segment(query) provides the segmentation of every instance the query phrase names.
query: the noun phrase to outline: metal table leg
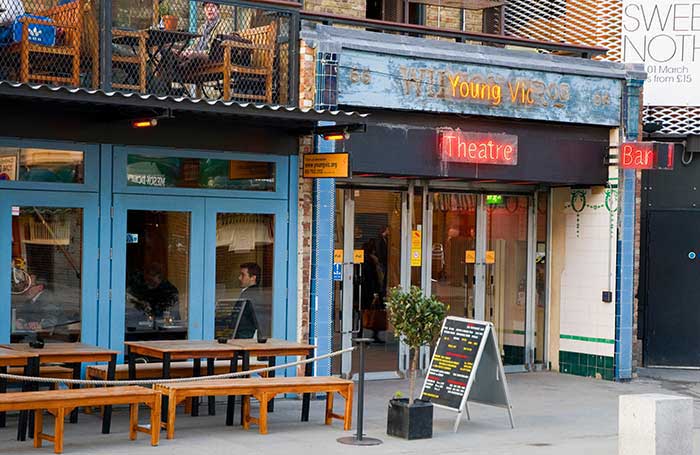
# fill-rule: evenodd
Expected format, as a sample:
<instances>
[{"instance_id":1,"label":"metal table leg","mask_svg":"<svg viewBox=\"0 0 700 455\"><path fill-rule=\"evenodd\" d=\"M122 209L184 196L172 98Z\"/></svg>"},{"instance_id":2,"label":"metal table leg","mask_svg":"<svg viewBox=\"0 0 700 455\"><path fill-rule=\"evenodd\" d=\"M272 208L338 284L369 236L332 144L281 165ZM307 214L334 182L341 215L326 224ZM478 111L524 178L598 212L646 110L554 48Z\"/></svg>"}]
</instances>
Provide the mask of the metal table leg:
<instances>
[{"instance_id":1,"label":"metal table leg","mask_svg":"<svg viewBox=\"0 0 700 455\"><path fill-rule=\"evenodd\" d=\"M236 397L233 395L227 397L227 401L226 426L232 426L234 418L235 402ZM230 363L230 367L229 371L232 373L238 372L238 360L239 356L238 353L235 353L232 358Z\"/></svg>"},{"instance_id":2,"label":"metal table leg","mask_svg":"<svg viewBox=\"0 0 700 455\"><path fill-rule=\"evenodd\" d=\"M102 425L102 434L109 434L110 432L112 412L112 406L108 405L104 407L104 413ZM107 376L107 380L111 381L115 379L116 365L116 355L112 355L108 363Z\"/></svg>"},{"instance_id":3,"label":"metal table leg","mask_svg":"<svg viewBox=\"0 0 700 455\"><path fill-rule=\"evenodd\" d=\"M201 376L201 358L196 358L193 362L193 377L197 377ZM191 412L191 416L195 417L198 416L199 406L199 397L192 397L191 405L192 407Z\"/></svg>"}]
</instances>

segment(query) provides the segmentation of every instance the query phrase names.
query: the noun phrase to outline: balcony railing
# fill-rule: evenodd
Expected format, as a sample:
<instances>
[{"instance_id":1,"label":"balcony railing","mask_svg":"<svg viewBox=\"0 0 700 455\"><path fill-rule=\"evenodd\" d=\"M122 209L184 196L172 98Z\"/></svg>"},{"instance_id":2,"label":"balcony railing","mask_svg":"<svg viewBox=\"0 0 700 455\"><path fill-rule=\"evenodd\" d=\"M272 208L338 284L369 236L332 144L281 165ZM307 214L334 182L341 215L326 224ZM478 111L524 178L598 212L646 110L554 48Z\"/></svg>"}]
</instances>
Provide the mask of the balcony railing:
<instances>
[{"instance_id":1,"label":"balcony railing","mask_svg":"<svg viewBox=\"0 0 700 455\"><path fill-rule=\"evenodd\" d=\"M301 11L301 20L329 25L339 25L376 32L406 35L434 39L450 40L457 42L478 44L492 46L516 48L523 48L563 55L590 58L607 53L607 49L601 47L533 40L494 34L452 30L427 26L370 19L359 19L353 17L306 11Z\"/></svg>"},{"instance_id":2,"label":"balcony railing","mask_svg":"<svg viewBox=\"0 0 700 455\"><path fill-rule=\"evenodd\" d=\"M297 55L299 22L298 3L277 0L204 2L192 0L113 0L100 5L99 0L26 0L8 3L14 6L0 14L0 79L14 82L130 92L186 98L291 105L295 104L298 61L292 57Z\"/></svg>"}]
</instances>

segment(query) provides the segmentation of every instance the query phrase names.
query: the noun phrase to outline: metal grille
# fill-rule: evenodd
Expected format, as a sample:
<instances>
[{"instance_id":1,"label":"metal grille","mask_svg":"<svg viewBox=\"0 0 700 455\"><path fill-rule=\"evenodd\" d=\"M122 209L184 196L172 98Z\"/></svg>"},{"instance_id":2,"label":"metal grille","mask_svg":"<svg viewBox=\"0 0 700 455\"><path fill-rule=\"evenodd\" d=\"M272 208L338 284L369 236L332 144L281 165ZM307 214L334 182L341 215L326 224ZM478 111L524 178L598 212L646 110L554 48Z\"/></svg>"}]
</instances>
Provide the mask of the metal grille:
<instances>
[{"instance_id":1,"label":"metal grille","mask_svg":"<svg viewBox=\"0 0 700 455\"><path fill-rule=\"evenodd\" d=\"M530 39L605 47L609 49L606 56L596 57L604 60L621 61L622 0L554 0L546 2L535 0L509 0L506 5L504 27L506 35Z\"/></svg>"},{"instance_id":2,"label":"metal grille","mask_svg":"<svg viewBox=\"0 0 700 455\"><path fill-rule=\"evenodd\" d=\"M700 107L684 107L680 106L676 107L663 106L661 107L646 107L644 111L644 119L645 123L654 122L660 122L664 127L657 133L668 135L686 136L691 134L696 135L700 135Z\"/></svg>"},{"instance_id":3,"label":"metal grille","mask_svg":"<svg viewBox=\"0 0 700 455\"><path fill-rule=\"evenodd\" d=\"M185 0L113 0L112 52L112 86L116 89L175 96L199 98L262 102L269 104L286 104L289 99L289 56L291 13L223 3L205 3Z\"/></svg>"},{"instance_id":4,"label":"metal grille","mask_svg":"<svg viewBox=\"0 0 700 455\"><path fill-rule=\"evenodd\" d=\"M96 88L99 81L99 28L97 20L100 5L93 0L10 0L0 4L4 11L0 15L0 78L17 82Z\"/></svg>"}]
</instances>

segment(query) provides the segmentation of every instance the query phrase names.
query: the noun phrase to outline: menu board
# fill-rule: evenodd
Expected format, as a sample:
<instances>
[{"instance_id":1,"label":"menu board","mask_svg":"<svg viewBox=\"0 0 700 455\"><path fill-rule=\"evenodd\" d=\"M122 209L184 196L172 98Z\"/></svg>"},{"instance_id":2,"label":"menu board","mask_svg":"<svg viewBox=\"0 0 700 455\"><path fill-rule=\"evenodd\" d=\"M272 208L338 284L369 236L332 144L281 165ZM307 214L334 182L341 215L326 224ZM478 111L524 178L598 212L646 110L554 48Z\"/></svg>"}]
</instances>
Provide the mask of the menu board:
<instances>
[{"instance_id":1,"label":"menu board","mask_svg":"<svg viewBox=\"0 0 700 455\"><path fill-rule=\"evenodd\" d=\"M241 320L246 303L246 299L221 299L217 301L215 313L215 338L234 338Z\"/></svg>"},{"instance_id":2,"label":"menu board","mask_svg":"<svg viewBox=\"0 0 700 455\"><path fill-rule=\"evenodd\" d=\"M441 332L422 391L421 399L449 408L460 410L463 405L463 401L468 393L470 378L478 365L478 358L481 346L486 338L488 323L448 317L444 322Z\"/></svg>"}]
</instances>

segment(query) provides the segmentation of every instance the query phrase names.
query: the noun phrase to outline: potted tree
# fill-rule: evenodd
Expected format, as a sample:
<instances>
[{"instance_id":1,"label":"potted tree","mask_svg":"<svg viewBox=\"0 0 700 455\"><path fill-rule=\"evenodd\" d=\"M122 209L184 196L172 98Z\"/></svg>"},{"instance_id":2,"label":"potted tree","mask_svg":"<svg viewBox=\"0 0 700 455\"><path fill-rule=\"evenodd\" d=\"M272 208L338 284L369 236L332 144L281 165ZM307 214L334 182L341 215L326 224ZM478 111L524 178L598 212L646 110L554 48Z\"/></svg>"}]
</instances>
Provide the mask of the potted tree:
<instances>
[{"instance_id":1,"label":"potted tree","mask_svg":"<svg viewBox=\"0 0 700 455\"><path fill-rule=\"evenodd\" d=\"M387 305L389 319L396 333L400 334L409 348L409 392L407 398L395 397L389 402L387 428L387 434L410 439L432 438L433 407L430 402L419 400L414 400L416 374L420 347L434 341L437 337L447 312L447 306L438 300L434 296L426 297L419 287L413 286L407 292L398 287L391 290L388 298Z\"/></svg>"},{"instance_id":2,"label":"potted tree","mask_svg":"<svg viewBox=\"0 0 700 455\"><path fill-rule=\"evenodd\" d=\"M159 11L164 30L172 31L177 30L178 19L177 16L173 15L172 8L169 0L161 0L159 7Z\"/></svg>"}]
</instances>

